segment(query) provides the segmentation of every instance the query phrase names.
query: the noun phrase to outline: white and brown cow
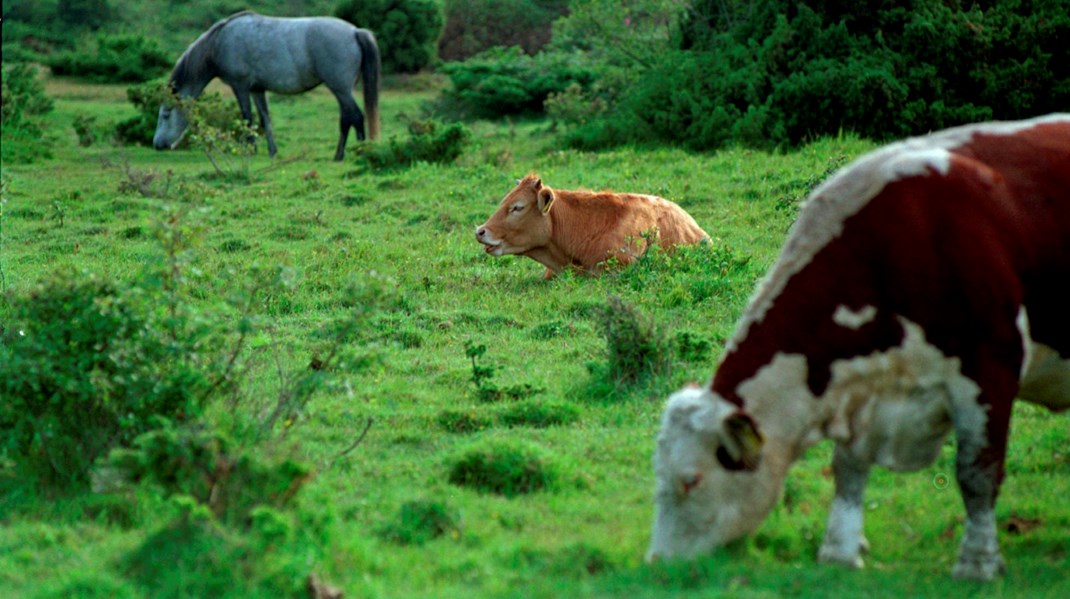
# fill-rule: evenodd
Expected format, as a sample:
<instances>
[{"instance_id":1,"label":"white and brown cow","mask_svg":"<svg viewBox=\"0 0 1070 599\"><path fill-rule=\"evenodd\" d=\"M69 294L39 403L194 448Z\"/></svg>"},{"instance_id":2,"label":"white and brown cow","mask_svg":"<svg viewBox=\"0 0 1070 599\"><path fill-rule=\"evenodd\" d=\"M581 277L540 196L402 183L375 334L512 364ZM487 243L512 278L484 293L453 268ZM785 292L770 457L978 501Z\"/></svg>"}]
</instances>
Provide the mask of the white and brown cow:
<instances>
[{"instance_id":1,"label":"white and brown cow","mask_svg":"<svg viewBox=\"0 0 1070 599\"><path fill-rule=\"evenodd\" d=\"M997 542L994 506L1003 475L1009 420L1015 396L1057 411L1070 408L1070 113L1024 121L971 125L891 144L857 160L812 192L778 259L746 309L708 387L681 390L668 399L654 457L657 480L655 520L648 558L694 556L755 530L777 501L790 464L809 446L826 437L835 441L835 493L819 559L861 568L864 548L862 498L871 464L912 471L932 463L951 430L957 438L957 479L968 517L953 576L989 580L1006 569Z\"/></svg>"},{"instance_id":2,"label":"white and brown cow","mask_svg":"<svg viewBox=\"0 0 1070 599\"><path fill-rule=\"evenodd\" d=\"M476 239L485 246L485 251L494 256L515 254L527 256L546 266L545 276L548 280L566 267L573 266L584 272L598 274L607 260L613 258L626 265L645 252L649 237L663 247L700 242L710 238L683 209L671 201L653 195L550 189L535 174L529 174L502 200L496 212L476 230Z\"/></svg>"}]
</instances>

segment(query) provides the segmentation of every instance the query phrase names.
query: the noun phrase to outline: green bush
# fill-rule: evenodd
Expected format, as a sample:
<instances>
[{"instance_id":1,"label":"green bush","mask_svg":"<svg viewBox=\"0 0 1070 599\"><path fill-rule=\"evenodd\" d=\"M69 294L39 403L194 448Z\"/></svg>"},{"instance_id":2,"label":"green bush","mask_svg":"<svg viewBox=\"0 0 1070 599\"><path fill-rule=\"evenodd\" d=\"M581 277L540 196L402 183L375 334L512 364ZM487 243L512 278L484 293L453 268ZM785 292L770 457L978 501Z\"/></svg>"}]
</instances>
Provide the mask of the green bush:
<instances>
[{"instance_id":1,"label":"green bush","mask_svg":"<svg viewBox=\"0 0 1070 599\"><path fill-rule=\"evenodd\" d=\"M173 65L172 58L162 50L156 40L133 34L124 34L114 35L103 34L96 37L96 53L77 50L62 52L46 59L55 75L75 77L93 81L115 83L128 82L141 83L167 74Z\"/></svg>"},{"instance_id":2,"label":"green bush","mask_svg":"<svg viewBox=\"0 0 1070 599\"><path fill-rule=\"evenodd\" d=\"M382 69L388 73L415 73L430 65L436 56L436 43L442 30L443 20L440 4L433 0L344 0L335 9L335 15L359 27L371 30L375 34L382 58Z\"/></svg>"},{"instance_id":3,"label":"green bush","mask_svg":"<svg viewBox=\"0 0 1070 599\"><path fill-rule=\"evenodd\" d=\"M678 28L675 50L657 54L634 80L628 94L611 97L612 105L604 114L567 132L567 144L591 149L618 143L657 140L704 151L734 144L763 148L795 146L820 136L850 131L875 140L894 139L973 121L1022 118L1065 109L1070 103L1070 45L1063 43L1070 34L1070 15L1065 2L1002 0L966 5L935 0L914 0L908 3L850 2L795 3L784 0L755 4L701 0L686 14Z\"/></svg>"},{"instance_id":4,"label":"green bush","mask_svg":"<svg viewBox=\"0 0 1070 599\"><path fill-rule=\"evenodd\" d=\"M633 306L626 303L618 297L609 297L600 317L600 322L606 342L608 356L606 373L610 379L619 384L632 384L645 379L651 375L663 374L669 368L672 351L671 343L654 320L644 316Z\"/></svg>"},{"instance_id":5,"label":"green bush","mask_svg":"<svg viewBox=\"0 0 1070 599\"><path fill-rule=\"evenodd\" d=\"M56 7L56 17L68 27L84 27L95 30L106 24L114 18L115 12L108 0L58 0Z\"/></svg>"},{"instance_id":6,"label":"green bush","mask_svg":"<svg viewBox=\"0 0 1070 599\"><path fill-rule=\"evenodd\" d=\"M510 497L535 492L553 486L559 478L557 470L537 447L525 443L495 441L475 446L466 451L451 467L449 475L450 483L460 486L470 487L482 492L493 493Z\"/></svg>"},{"instance_id":7,"label":"green bush","mask_svg":"<svg viewBox=\"0 0 1070 599\"><path fill-rule=\"evenodd\" d=\"M266 507L277 509L286 507L311 475L310 468L291 460L272 463L254 454L237 450L232 442L219 432L197 423L179 427L165 421L161 426L136 438L129 448L118 448L109 454L106 465L117 470L124 479L139 483L144 481L159 486L167 496L188 496L209 509L214 516L225 522L245 526L253 524L253 516L257 509Z\"/></svg>"},{"instance_id":8,"label":"green bush","mask_svg":"<svg viewBox=\"0 0 1070 599\"><path fill-rule=\"evenodd\" d=\"M396 543L406 545L421 545L429 541L447 534L460 532L459 517L456 512L450 509L443 503L432 501L411 501L402 505L395 521L382 527L378 532L381 537Z\"/></svg>"},{"instance_id":9,"label":"green bush","mask_svg":"<svg viewBox=\"0 0 1070 599\"><path fill-rule=\"evenodd\" d=\"M457 434L463 434L477 432L489 428L492 424L491 419L471 409L461 410L450 409L440 412L436 419L438 424L441 429L447 432Z\"/></svg>"},{"instance_id":10,"label":"green bush","mask_svg":"<svg viewBox=\"0 0 1070 599\"><path fill-rule=\"evenodd\" d=\"M31 291L10 297L11 321L0 337L0 391L5 400L0 405L0 446L47 482L64 485L86 483L94 460L114 447L129 444L137 436L155 427L159 416L181 421L198 417L204 396L215 383L205 362L205 353L210 351L212 341L200 332L186 329L180 313L165 314L139 289L123 289L97 276L58 273Z\"/></svg>"},{"instance_id":11,"label":"green bush","mask_svg":"<svg viewBox=\"0 0 1070 599\"><path fill-rule=\"evenodd\" d=\"M586 89L596 79L596 74L582 59L580 55L560 52L544 52L533 57L526 54L517 46L493 48L462 62L448 63L441 68L450 78L452 86L443 93L443 100L452 110L473 116L494 118L510 115L543 113L544 103L551 94L566 92L572 84Z\"/></svg>"},{"instance_id":12,"label":"green bush","mask_svg":"<svg viewBox=\"0 0 1070 599\"><path fill-rule=\"evenodd\" d=\"M544 428L555 426L572 424L580 418L579 410L572 404L561 402L551 402L528 400L510 405L501 412L501 421L511 427L526 426L536 428Z\"/></svg>"},{"instance_id":13,"label":"green bush","mask_svg":"<svg viewBox=\"0 0 1070 599\"><path fill-rule=\"evenodd\" d=\"M53 102L45 93L43 85L37 78L37 69L27 64L17 64L10 66L4 65L2 72L2 94L0 102L0 123L2 132L3 158L5 162L30 162L39 157L47 157L51 155L47 139L43 139L43 129L39 118L53 110Z\"/></svg>"},{"instance_id":14,"label":"green bush","mask_svg":"<svg viewBox=\"0 0 1070 599\"><path fill-rule=\"evenodd\" d=\"M462 61L495 46L520 46L527 54L534 54L549 42L551 35L551 26L554 20L568 12L569 2L565 0L444 0L445 25L438 43L438 55L444 61Z\"/></svg>"},{"instance_id":15,"label":"green bush","mask_svg":"<svg viewBox=\"0 0 1070 599\"><path fill-rule=\"evenodd\" d=\"M409 138L401 142L394 136L387 142L370 142L359 145L357 157L376 169L403 168L418 162L439 163L449 163L455 161L463 152L471 137L470 131L462 123L450 123L446 124L433 120L413 120L408 123Z\"/></svg>"}]
</instances>

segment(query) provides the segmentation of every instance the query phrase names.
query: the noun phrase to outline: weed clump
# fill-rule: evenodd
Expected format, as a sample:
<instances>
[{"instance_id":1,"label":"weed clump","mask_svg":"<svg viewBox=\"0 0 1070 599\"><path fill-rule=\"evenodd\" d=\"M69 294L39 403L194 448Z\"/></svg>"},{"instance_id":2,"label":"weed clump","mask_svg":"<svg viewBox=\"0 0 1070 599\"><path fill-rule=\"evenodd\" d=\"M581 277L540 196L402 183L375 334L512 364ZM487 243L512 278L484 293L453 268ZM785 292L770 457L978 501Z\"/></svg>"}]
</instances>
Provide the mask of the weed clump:
<instances>
[{"instance_id":1,"label":"weed clump","mask_svg":"<svg viewBox=\"0 0 1070 599\"><path fill-rule=\"evenodd\" d=\"M655 321L642 315L635 307L626 303L618 297L610 297L600 315L600 324L606 341L608 361L603 372L613 381L620 384L634 384L654 375L664 374L669 368L672 351L671 344L664 332L658 327Z\"/></svg>"},{"instance_id":2,"label":"weed clump","mask_svg":"<svg viewBox=\"0 0 1070 599\"><path fill-rule=\"evenodd\" d=\"M208 508L216 518L242 526L263 521L263 508L285 508L312 474L307 466L291 460L272 463L253 454L238 451L230 440L217 431L200 425L175 427L165 422L161 427L140 436L133 441L133 447L113 450L107 460L107 465L116 470L124 479L136 482L150 482L163 489L167 496L185 496Z\"/></svg>"},{"instance_id":3,"label":"weed clump","mask_svg":"<svg viewBox=\"0 0 1070 599\"><path fill-rule=\"evenodd\" d=\"M536 492L553 486L559 478L557 470L538 448L528 444L500 442L488 443L470 448L452 465L449 475L449 482L456 485L473 488L481 492L498 494L509 497Z\"/></svg>"},{"instance_id":4,"label":"weed clump","mask_svg":"<svg viewBox=\"0 0 1070 599\"><path fill-rule=\"evenodd\" d=\"M572 404L561 402L541 402L529 400L513 404L504 410L501 415L502 422L511 427L525 426L540 428L572 424L578 420L580 415L579 410Z\"/></svg>"},{"instance_id":5,"label":"weed clump","mask_svg":"<svg viewBox=\"0 0 1070 599\"><path fill-rule=\"evenodd\" d=\"M434 501L411 501L402 505L396 519L380 528L379 535L386 540L405 545L419 545L448 534L460 532L459 515L442 503Z\"/></svg>"},{"instance_id":6,"label":"weed clump","mask_svg":"<svg viewBox=\"0 0 1070 599\"><path fill-rule=\"evenodd\" d=\"M447 432L457 434L463 434L477 432L489 428L492 424L492 420L488 417L480 414L472 410L445 410L439 414L436 420L440 428Z\"/></svg>"},{"instance_id":7,"label":"weed clump","mask_svg":"<svg viewBox=\"0 0 1070 599\"><path fill-rule=\"evenodd\" d=\"M438 163L451 163L461 156L471 137L471 133L467 127L460 123L446 124L433 120L411 120L408 125L410 137L407 141L399 141L392 137L388 143L370 142L359 145L359 158L375 169L405 168L417 162Z\"/></svg>"}]
</instances>

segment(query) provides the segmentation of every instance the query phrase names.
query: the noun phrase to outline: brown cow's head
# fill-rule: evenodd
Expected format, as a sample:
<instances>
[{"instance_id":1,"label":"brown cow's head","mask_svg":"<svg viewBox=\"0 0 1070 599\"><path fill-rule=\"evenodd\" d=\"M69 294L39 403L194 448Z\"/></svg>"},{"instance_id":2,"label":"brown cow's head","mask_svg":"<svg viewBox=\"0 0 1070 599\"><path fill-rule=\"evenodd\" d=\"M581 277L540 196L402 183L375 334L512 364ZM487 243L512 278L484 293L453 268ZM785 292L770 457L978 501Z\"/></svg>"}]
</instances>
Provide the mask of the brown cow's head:
<instances>
[{"instance_id":1,"label":"brown cow's head","mask_svg":"<svg viewBox=\"0 0 1070 599\"><path fill-rule=\"evenodd\" d=\"M551 230L549 212L555 197L552 189L543 185L537 176L529 174L503 199L496 212L482 225L476 229L476 240L485 245L486 252L494 256L513 254L523 254L537 248L545 246L550 242Z\"/></svg>"}]
</instances>

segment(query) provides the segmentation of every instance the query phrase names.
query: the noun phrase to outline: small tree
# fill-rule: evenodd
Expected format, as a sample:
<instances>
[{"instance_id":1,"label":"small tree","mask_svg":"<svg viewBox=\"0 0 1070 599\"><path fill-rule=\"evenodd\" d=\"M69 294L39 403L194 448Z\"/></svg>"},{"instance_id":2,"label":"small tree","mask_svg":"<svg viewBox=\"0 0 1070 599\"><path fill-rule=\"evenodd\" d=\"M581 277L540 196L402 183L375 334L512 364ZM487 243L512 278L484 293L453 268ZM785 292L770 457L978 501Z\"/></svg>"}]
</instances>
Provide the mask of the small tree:
<instances>
[{"instance_id":1,"label":"small tree","mask_svg":"<svg viewBox=\"0 0 1070 599\"><path fill-rule=\"evenodd\" d=\"M381 52L383 71L390 73L415 73L428 66L436 57L436 44L443 27L443 18L439 4L432 0L346 0L339 4L334 15L359 27L371 30L375 35Z\"/></svg>"}]
</instances>

